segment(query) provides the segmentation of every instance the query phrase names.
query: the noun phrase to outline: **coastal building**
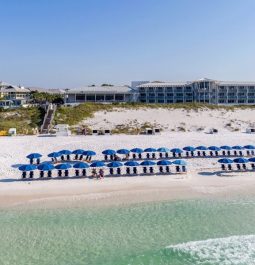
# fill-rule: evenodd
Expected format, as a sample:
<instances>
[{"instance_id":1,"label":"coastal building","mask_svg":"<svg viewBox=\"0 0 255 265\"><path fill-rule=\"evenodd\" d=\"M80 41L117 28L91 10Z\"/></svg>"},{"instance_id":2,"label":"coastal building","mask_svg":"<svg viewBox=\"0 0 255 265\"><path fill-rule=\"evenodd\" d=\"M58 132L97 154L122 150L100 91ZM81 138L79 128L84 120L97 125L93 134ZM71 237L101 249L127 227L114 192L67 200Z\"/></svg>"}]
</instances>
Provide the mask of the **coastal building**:
<instances>
[{"instance_id":1,"label":"coastal building","mask_svg":"<svg viewBox=\"0 0 255 265\"><path fill-rule=\"evenodd\" d=\"M236 82L218 81L205 78L198 80L194 81L182 82L155 82L145 83L137 86L139 94L139 101L145 103L188 103L193 102L213 104L223 104L242 105L255 104L255 82Z\"/></svg>"}]
</instances>

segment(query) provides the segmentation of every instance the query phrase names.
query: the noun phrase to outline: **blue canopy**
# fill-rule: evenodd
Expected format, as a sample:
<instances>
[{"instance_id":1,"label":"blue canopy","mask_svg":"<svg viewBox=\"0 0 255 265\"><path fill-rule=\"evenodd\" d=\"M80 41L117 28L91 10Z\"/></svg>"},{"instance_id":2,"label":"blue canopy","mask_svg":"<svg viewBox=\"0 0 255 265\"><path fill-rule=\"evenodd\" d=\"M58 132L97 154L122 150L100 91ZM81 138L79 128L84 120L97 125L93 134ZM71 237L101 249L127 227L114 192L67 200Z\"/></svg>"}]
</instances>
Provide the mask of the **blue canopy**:
<instances>
[{"instance_id":1,"label":"blue canopy","mask_svg":"<svg viewBox=\"0 0 255 265\"><path fill-rule=\"evenodd\" d=\"M246 149L254 150L255 148L255 146L251 145L247 145L243 147Z\"/></svg>"},{"instance_id":2,"label":"blue canopy","mask_svg":"<svg viewBox=\"0 0 255 265\"><path fill-rule=\"evenodd\" d=\"M152 166L157 164L153 161L147 160L142 162L139 164L142 166Z\"/></svg>"},{"instance_id":3,"label":"blue canopy","mask_svg":"<svg viewBox=\"0 0 255 265\"><path fill-rule=\"evenodd\" d=\"M183 160L176 160L171 163L177 165L186 166L187 164L187 162Z\"/></svg>"},{"instance_id":4,"label":"blue canopy","mask_svg":"<svg viewBox=\"0 0 255 265\"><path fill-rule=\"evenodd\" d=\"M167 166L172 164L170 161L166 160L161 160L157 162L157 165L163 166Z\"/></svg>"},{"instance_id":5,"label":"blue canopy","mask_svg":"<svg viewBox=\"0 0 255 265\"><path fill-rule=\"evenodd\" d=\"M233 146L232 148L236 150L240 150L245 149L241 146Z\"/></svg>"},{"instance_id":6,"label":"blue canopy","mask_svg":"<svg viewBox=\"0 0 255 265\"><path fill-rule=\"evenodd\" d=\"M97 153L91 150L86 150L88 151L84 151L83 154L83 155L90 156L95 156L96 154Z\"/></svg>"},{"instance_id":7,"label":"blue canopy","mask_svg":"<svg viewBox=\"0 0 255 265\"><path fill-rule=\"evenodd\" d=\"M130 153L131 152L127 149L121 149L117 150L118 155L119 154L123 154L126 155Z\"/></svg>"},{"instance_id":8,"label":"blue canopy","mask_svg":"<svg viewBox=\"0 0 255 265\"><path fill-rule=\"evenodd\" d=\"M77 162L79 163L75 163L73 166L73 168L78 169L82 169L89 168L89 164L82 162Z\"/></svg>"},{"instance_id":9,"label":"blue canopy","mask_svg":"<svg viewBox=\"0 0 255 265\"><path fill-rule=\"evenodd\" d=\"M48 153L48 157L55 158L60 156L62 155L58 152L54 152L49 154Z\"/></svg>"},{"instance_id":10,"label":"blue canopy","mask_svg":"<svg viewBox=\"0 0 255 265\"><path fill-rule=\"evenodd\" d=\"M197 149L195 150L205 151L209 149L205 146L199 146L195 148Z\"/></svg>"},{"instance_id":11,"label":"blue canopy","mask_svg":"<svg viewBox=\"0 0 255 265\"><path fill-rule=\"evenodd\" d=\"M98 161L94 162L91 164L90 163L90 167L105 167L105 164L101 161Z\"/></svg>"},{"instance_id":12,"label":"blue canopy","mask_svg":"<svg viewBox=\"0 0 255 265\"><path fill-rule=\"evenodd\" d=\"M104 150L102 153L102 154L107 155L115 155L116 153L116 151L111 149L106 149L108 150Z\"/></svg>"},{"instance_id":13,"label":"blue canopy","mask_svg":"<svg viewBox=\"0 0 255 265\"><path fill-rule=\"evenodd\" d=\"M174 149L169 150L173 153L182 153L184 151L178 148L174 148Z\"/></svg>"},{"instance_id":14,"label":"blue canopy","mask_svg":"<svg viewBox=\"0 0 255 265\"><path fill-rule=\"evenodd\" d=\"M115 161L110 163L106 166L108 167L115 168L122 167L123 165L121 162Z\"/></svg>"},{"instance_id":15,"label":"blue canopy","mask_svg":"<svg viewBox=\"0 0 255 265\"><path fill-rule=\"evenodd\" d=\"M226 158L222 158L224 159L219 159L218 162L224 164L229 164L233 163L233 160Z\"/></svg>"},{"instance_id":16,"label":"blue canopy","mask_svg":"<svg viewBox=\"0 0 255 265\"><path fill-rule=\"evenodd\" d=\"M44 171L49 171L54 169L54 166L53 165L48 163L45 163L38 166L38 168L39 170Z\"/></svg>"},{"instance_id":17,"label":"blue canopy","mask_svg":"<svg viewBox=\"0 0 255 265\"><path fill-rule=\"evenodd\" d=\"M192 152L196 150L197 149L191 146L187 146L182 149L186 151Z\"/></svg>"},{"instance_id":18,"label":"blue canopy","mask_svg":"<svg viewBox=\"0 0 255 265\"><path fill-rule=\"evenodd\" d=\"M71 153L77 155L82 155L85 151L86 150L78 149L76 150L75 150Z\"/></svg>"},{"instance_id":19,"label":"blue canopy","mask_svg":"<svg viewBox=\"0 0 255 265\"><path fill-rule=\"evenodd\" d=\"M143 149L139 148L134 148L130 150L130 151L134 153L138 153L139 154L144 152Z\"/></svg>"},{"instance_id":20,"label":"blue canopy","mask_svg":"<svg viewBox=\"0 0 255 265\"><path fill-rule=\"evenodd\" d=\"M207 148L212 151L219 151L222 149L216 146L211 146Z\"/></svg>"},{"instance_id":21,"label":"blue canopy","mask_svg":"<svg viewBox=\"0 0 255 265\"><path fill-rule=\"evenodd\" d=\"M42 157L42 155L38 153L32 153L26 156L28 157L26 158L31 159L36 159Z\"/></svg>"},{"instance_id":22,"label":"blue canopy","mask_svg":"<svg viewBox=\"0 0 255 265\"><path fill-rule=\"evenodd\" d=\"M157 152L157 149L153 148L147 148L143 151L148 153L153 152Z\"/></svg>"},{"instance_id":23,"label":"blue canopy","mask_svg":"<svg viewBox=\"0 0 255 265\"><path fill-rule=\"evenodd\" d=\"M232 150L232 147L226 145L224 146L219 147L223 150Z\"/></svg>"},{"instance_id":24,"label":"blue canopy","mask_svg":"<svg viewBox=\"0 0 255 265\"><path fill-rule=\"evenodd\" d=\"M64 164L59 164L55 166L55 169L61 170L65 170L70 168L73 166L71 164L67 163L62 163Z\"/></svg>"},{"instance_id":25,"label":"blue canopy","mask_svg":"<svg viewBox=\"0 0 255 265\"><path fill-rule=\"evenodd\" d=\"M157 149L158 152L163 152L161 153L166 152L164 153L170 152L170 149L168 148L162 147Z\"/></svg>"},{"instance_id":26,"label":"blue canopy","mask_svg":"<svg viewBox=\"0 0 255 265\"><path fill-rule=\"evenodd\" d=\"M28 164L30 165L23 165L19 167L19 170L22 171L32 171L38 168L34 165Z\"/></svg>"},{"instance_id":27,"label":"blue canopy","mask_svg":"<svg viewBox=\"0 0 255 265\"><path fill-rule=\"evenodd\" d=\"M124 165L130 167L134 167L139 166L139 163L135 161L127 161L127 163L126 161Z\"/></svg>"},{"instance_id":28,"label":"blue canopy","mask_svg":"<svg viewBox=\"0 0 255 265\"><path fill-rule=\"evenodd\" d=\"M251 162L255 162L255 157L250 158L248 159L250 163Z\"/></svg>"},{"instance_id":29,"label":"blue canopy","mask_svg":"<svg viewBox=\"0 0 255 265\"><path fill-rule=\"evenodd\" d=\"M64 155L69 155L73 153L69 150L62 150L58 152L59 154Z\"/></svg>"},{"instance_id":30,"label":"blue canopy","mask_svg":"<svg viewBox=\"0 0 255 265\"><path fill-rule=\"evenodd\" d=\"M250 162L249 161L249 160L245 158L239 157L241 158L237 158L233 160L235 163L240 163L241 164Z\"/></svg>"}]
</instances>

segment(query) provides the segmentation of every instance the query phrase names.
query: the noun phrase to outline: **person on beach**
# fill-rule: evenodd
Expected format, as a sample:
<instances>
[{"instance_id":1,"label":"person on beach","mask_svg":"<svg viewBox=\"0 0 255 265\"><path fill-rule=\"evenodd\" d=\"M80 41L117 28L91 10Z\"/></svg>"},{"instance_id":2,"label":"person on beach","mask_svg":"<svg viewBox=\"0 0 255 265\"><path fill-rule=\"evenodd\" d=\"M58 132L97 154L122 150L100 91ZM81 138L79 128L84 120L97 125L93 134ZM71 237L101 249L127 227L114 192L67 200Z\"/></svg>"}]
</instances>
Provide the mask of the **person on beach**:
<instances>
[{"instance_id":1,"label":"person on beach","mask_svg":"<svg viewBox=\"0 0 255 265\"><path fill-rule=\"evenodd\" d=\"M99 179L105 178L104 177L104 171L101 167L99 171Z\"/></svg>"},{"instance_id":2,"label":"person on beach","mask_svg":"<svg viewBox=\"0 0 255 265\"><path fill-rule=\"evenodd\" d=\"M97 176L97 172L95 168L93 168L92 171L92 178L96 178Z\"/></svg>"}]
</instances>

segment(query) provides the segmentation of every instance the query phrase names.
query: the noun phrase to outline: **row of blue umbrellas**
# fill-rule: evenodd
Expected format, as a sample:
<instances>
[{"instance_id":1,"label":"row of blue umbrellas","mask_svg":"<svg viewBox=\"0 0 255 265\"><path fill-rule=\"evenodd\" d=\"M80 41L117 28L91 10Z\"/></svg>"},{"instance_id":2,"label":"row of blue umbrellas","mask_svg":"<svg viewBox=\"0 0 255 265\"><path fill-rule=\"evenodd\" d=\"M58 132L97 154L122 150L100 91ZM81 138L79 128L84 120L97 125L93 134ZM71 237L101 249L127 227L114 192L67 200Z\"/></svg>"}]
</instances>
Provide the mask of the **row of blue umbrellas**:
<instances>
[{"instance_id":1,"label":"row of blue umbrellas","mask_svg":"<svg viewBox=\"0 0 255 265\"><path fill-rule=\"evenodd\" d=\"M90 164L90 165L86 163L82 162L77 163L72 166L71 164L67 163L59 164L55 166L49 163L45 163L38 166L32 164L28 165L23 165L19 167L19 170L24 171L32 171L37 169L43 171L49 171L55 169L62 170L66 170L72 168L72 167L76 169L83 169L91 167L91 168L100 167L104 167L106 166L111 168L115 168L125 166L131 167L142 166L152 166L156 165L161 166L167 166L172 164L177 165L185 166L188 164L183 160L176 160L172 162L171 162L167 160L162 160L157 162L151 161L147 160L149 161L144 161L140 163L139 163L135 161L128 161L124 164L118 161L115 161L110 163L106 165L105 163L101 161L97 161Z\"/></svg>"},{"instance_id":2,"label":"row of blue umbrellas","mask_svg":"<svg viewBox=\"0 0 255 265\"><path fill-rule=\"evenodd\" d=\"M243 164L248 163L250 162L255 163L255 157L250 158L248 159L240 157L241 158L232 159L234 160L227 158L225 158L218 160L219 163L224 164L229 164L234 163Z\"/></svg>"}]
</instances>

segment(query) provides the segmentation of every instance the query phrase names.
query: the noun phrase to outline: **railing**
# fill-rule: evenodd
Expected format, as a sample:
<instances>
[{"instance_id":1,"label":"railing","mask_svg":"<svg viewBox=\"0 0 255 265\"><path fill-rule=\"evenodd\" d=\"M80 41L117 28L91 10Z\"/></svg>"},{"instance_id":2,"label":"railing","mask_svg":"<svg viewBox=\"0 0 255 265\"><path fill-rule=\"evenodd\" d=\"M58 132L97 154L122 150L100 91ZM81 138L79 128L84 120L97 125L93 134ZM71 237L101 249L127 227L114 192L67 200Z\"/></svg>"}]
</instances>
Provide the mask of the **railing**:
<instances>
[{"instance_id":1,"label":"railing","mask_svg":"<svg viewBox=\"0 0 255 265\"><path fill-rule=\"evenodd\" d=\"M41 127L41 133L48 133L54 117L56 109L56 105L52 104L49 104L47 107L46 113L44 117L43 123Z\"/></svg>"}]
</instances>

